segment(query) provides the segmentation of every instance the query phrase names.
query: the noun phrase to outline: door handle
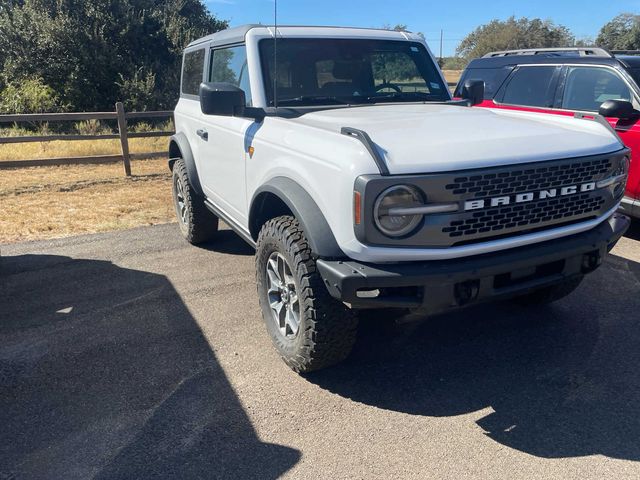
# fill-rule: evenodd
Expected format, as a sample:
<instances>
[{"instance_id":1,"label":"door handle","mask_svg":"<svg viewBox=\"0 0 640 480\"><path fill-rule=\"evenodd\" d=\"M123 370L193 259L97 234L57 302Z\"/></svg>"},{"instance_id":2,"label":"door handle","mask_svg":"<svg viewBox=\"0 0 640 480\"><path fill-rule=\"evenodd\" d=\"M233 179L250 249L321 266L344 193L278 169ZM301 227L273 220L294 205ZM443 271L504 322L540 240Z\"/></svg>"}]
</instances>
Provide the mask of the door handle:
<instances>
[{"instance_id":1,"label":"door handle","mask_svg":"<svg viewBox=\"0 0 640 480\"><path fill-rule=\"evenodd\" d=\"M208 133L206 130L202 129L198 129L196 132L196 134L206 141L208 140Z\"/></svg>"}]
</instances>

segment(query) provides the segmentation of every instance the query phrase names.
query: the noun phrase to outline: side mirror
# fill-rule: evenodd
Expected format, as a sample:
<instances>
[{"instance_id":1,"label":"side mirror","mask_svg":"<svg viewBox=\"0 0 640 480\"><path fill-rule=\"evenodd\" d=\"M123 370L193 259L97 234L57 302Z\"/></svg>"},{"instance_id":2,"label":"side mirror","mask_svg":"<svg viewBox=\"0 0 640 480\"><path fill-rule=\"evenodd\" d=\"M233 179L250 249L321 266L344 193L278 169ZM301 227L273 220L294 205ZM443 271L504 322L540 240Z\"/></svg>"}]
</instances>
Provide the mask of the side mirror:
<instances>
[{"instance_id":1,"label":"side mirror","mask_svg":"<svg viewBox=\"0 0 640 480\"><path fill-rule=\"evenodd\" d=\"M631 102L623 100L607 100L601 104L598 112L600 116L622 119L628 119L640 115L639 111L635 110Z\"/></svg>"},{"instance_id":2,"label":"side mirror","mask_svg":"<svg viewBox=\"0 0 640 480\"><path fill-rule=\"evenodd\" d=\"M206 115L232 116L237 115L241 115L246 103L244 91L232 84L219 82L202 82L199 88L200 104L202 113Z\"/></svg>"},{"instance_id":3,"label":"side mirror","mask_svg":"<svg viewBox=\"0 0 640 480\"><path fill-rule=\"evenodd\" d=\"M471 106L479 104L484 100L484 81L480 80L468 79L470 80L466 80L461 90L461 98L468 101Z\"/></svg>"},{"instance_id":4,"label":"side mirror","mask_svg":"<svg viewBox=\"0 0 640 480\"><path fill-rule=\"evenodd\" d=\"M244 91L233 84L221 82L202 82L199 88L200 104L202 113L206 115L233 116L252 118L260 123L263 120L266 114L263 108L246 107L246 100Z\"/></svg>"}]
</instances>

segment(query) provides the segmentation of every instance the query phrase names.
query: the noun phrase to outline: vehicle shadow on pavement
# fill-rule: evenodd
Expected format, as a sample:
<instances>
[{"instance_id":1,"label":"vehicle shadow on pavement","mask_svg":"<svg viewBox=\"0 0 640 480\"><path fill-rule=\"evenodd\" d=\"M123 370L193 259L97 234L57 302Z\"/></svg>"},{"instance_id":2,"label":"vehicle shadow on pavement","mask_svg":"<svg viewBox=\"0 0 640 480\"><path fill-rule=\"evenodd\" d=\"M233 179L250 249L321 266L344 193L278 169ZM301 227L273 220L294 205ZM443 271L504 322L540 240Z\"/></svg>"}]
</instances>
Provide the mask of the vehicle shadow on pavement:
<instances>
[{"instance_id":1,"label":"vehicle shadow on pavement","mask_svg":"<svg viewBox=\"0 0 640 480\"><path fill-rule=\"evenodd\" d=\"M230 229L224 229L218 231L213 241L197 245L197 247L210 251L227 254L247 256L256 254L255 253L254 249L243 240L240 236Z\"/></svg>"},{"instance_id":2,"label":"vehicle shadow on pavement","mask_svg":"<svg viewBox=\"0 0 640 480\"><path fill-rule=\"evenodd\" d=\"M62 256L26 255L0 259L0 478L276 478L296 464L301 455L297 450L260 441L206 339L169 281L164 276L119 267L107 261L77 260Z\"/></svg>"},{"instance_id":3,"label":"vehicle shadow on pavement","mask_svg":"<svg viewBox=\"0 0 640 480\"><path fill-rule=\"evenodd\" d=\"M441 417L473 413L483 417L476 421L487 436L504 445L539 457L558 458L600 454L619 459L640 460L640 289L640 264L611 255L605 265L585 280L579 289L567 298L550 306L528 309L507 303L481 306L427 320L420 324L396 325L386 319L363 315L362 332L353 354L347 362L332 369L309 375L309 380L333 392L356 401L386 409L410 414Z\"/></svg>"},{"instance_id":4,"label":"vehicle shadow on pavement","mask_svg":"<svg viewBox=\"0 0 640 480\"><path fill-rule=\"evenodd\" d=\"M635 240L636 240L640 241L640 219L632 219L631 224L629 230L625 233L625 237Z\"/></svg>"}]
</instances>

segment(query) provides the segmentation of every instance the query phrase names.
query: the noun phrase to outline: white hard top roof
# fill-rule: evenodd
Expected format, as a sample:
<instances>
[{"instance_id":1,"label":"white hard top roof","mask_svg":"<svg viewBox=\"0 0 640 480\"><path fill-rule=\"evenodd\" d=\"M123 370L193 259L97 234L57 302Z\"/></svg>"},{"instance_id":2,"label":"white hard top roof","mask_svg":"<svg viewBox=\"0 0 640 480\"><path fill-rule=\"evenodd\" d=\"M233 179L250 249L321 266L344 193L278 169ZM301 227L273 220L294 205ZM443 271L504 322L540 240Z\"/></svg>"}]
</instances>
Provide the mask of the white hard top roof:
<instances>
[{"instance_id":1,"label":"white hard top roof","mask_svg":"<svg viewBox=\"0 0 640 480\"><path fill-rule=\"evenodd\" d=\"M299 32L307 29L310 36L326 34L325 35L335 36L339 33L349 37L350 32L362 39L364 32L370 31L373 37L378 37L382 36L390 38L396 38L400 40L418 40L417 35L410 32L400 32L392 30L368 28L324 26L306 26L278 25L278 33L286 35L287 31L294 32ZM187 47L188 48L204 43L210 43L214 46L218 46L244 42L247 34L250 30L257 29L264 29L269 35L273 35L274 25L250 24L240 26L223 30L207 36L198 39L190 43Z\"/></svg>"}]
</instances>

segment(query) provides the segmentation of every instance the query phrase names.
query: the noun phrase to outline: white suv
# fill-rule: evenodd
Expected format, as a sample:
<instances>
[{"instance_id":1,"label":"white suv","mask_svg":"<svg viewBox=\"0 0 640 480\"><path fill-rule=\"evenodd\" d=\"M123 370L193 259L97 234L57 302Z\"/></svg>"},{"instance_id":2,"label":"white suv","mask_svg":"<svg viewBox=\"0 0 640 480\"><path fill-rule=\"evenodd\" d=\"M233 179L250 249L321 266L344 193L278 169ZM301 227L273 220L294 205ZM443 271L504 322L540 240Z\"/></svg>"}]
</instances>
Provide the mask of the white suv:
<instances>
[{"instance_id":1,"label":"white suv","mask_svg":"<svg viewBox=\"0 0 640 480\"><path fill-rule=\"evenodd\" d=\"M595 269L628 226L628 218L615 213L624 191L630 153L611 129L597 120L544 116L522 112L468 108L482 99L483 83L469 81L461 101L452 101L444 79L422 37L407 32L329 27L277 27L254 25L226 30L190 43L184 54L180 99L175 110L176 132L168 147L175 205L181 231L189 243L214 242L220 218L256 249L258 296L267 328L283 360L296 371L306 372L334 364L347 356L354 342L358 318L353 311L370 308L399 308L432 314L490 299L515 297L524 302L551 302L573 291L586 273Z\"/></svg>"}]
</instances>

